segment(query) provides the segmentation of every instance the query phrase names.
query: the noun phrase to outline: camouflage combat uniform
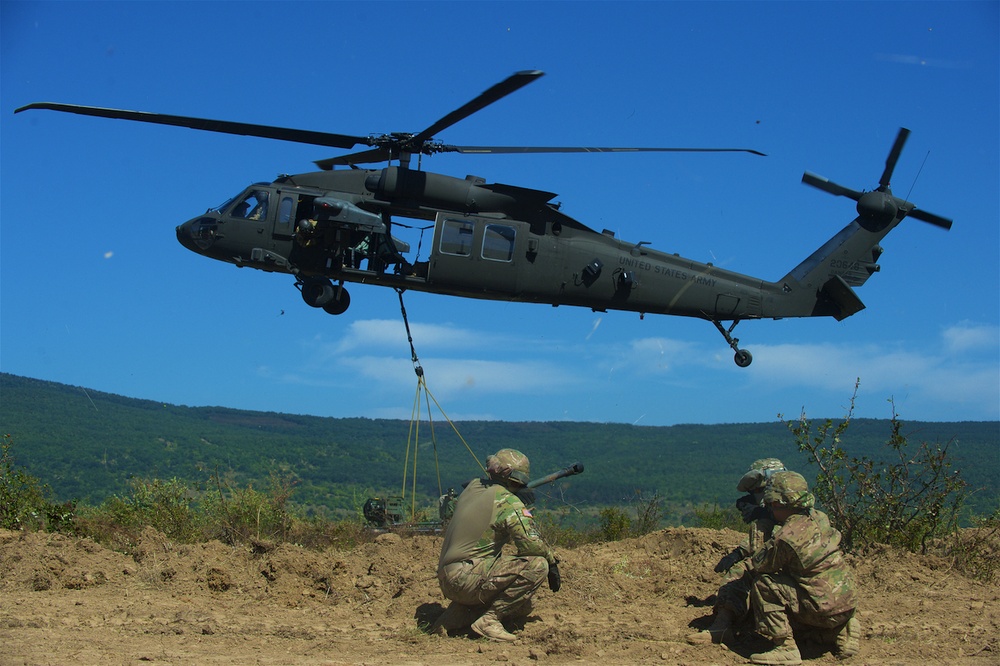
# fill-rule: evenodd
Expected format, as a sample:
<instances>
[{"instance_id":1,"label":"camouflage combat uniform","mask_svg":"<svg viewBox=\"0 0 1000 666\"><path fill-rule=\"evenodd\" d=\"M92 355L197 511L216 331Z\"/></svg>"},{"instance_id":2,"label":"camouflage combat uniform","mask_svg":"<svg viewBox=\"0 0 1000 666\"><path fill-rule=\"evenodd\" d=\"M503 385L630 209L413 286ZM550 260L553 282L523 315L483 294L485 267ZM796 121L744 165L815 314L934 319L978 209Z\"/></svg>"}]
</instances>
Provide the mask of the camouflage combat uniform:
<instances>
[{"instance_id":1,"label":"camouflage combat uniform","mask_svg":"<svg viewBox=\"0 0 1000 666\"><path fill-rule=\"evenodd\" d=\"M804 513L794 514L777 528L772 539L752 557L752 567L756 576L750 596L758 633L773 640L792 637L792 623L826 629L842 626L853 616L857 601L853 575L840 549L841 533L832 527L826 514L809 506Z\"/></svg>"},{"instance_id":2,"label":"camouflage combat uniform","mask_svg":"<svg viewBox=\"0 0 1000 666\"><path fill-rule=\"evenodd\" d=\"M527 614L531 596L546 579L550 565L556 563L555 555L538 534L531 513L520 499L503 484L486 479L476 479L469 484L459 497L451 520L448 525L438 566L438 578L443 595L458 604L488 608L496 613L499 619ZM516 547L516 555L503 554L503 546L509 542Z\"/></svg>"},{"instance_id":3,"label":"camouflage combat uniform","mask_svg":"<svg viewBox=\"0 0 1000 666\"><path fill-rule=\"evenodd\" d=\"M750 558L756 552L771 538L776 524L772 517L761 510L758 518L749 520L750 527L748 537L737 548L743 558L730 569L728 581L719 588L715 605L716 609L724 608L732 612L737 622L749 614L749 597L753 582L752 567ZM775 458L765 458L754 461L737 486L737 490L749 493L737 500L736 504L745 518L749 515L748 509L752 507L762 507L764 486L771 473L785 470L783 463Z\"/></svg>"}]
</instances>

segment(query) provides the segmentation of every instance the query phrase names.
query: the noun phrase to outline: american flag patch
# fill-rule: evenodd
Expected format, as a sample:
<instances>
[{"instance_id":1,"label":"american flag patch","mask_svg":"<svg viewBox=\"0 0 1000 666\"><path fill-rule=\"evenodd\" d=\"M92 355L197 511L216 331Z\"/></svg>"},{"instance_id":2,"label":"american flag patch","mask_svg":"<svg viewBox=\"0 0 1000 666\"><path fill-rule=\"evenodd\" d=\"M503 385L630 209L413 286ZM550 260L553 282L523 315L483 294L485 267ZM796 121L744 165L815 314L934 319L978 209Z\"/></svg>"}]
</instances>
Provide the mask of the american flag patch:
<instances>
[{"instance_id":1,"label":"american flag patch","mask_svg":"<svg viewBox=\"0 0 1000 666\"><path fill-rule=\"evenodd\" d=\"M521 512L523 516L529 518L533 517L529 509L527 508L522 508Z\"/></svg>"}]
</instances>

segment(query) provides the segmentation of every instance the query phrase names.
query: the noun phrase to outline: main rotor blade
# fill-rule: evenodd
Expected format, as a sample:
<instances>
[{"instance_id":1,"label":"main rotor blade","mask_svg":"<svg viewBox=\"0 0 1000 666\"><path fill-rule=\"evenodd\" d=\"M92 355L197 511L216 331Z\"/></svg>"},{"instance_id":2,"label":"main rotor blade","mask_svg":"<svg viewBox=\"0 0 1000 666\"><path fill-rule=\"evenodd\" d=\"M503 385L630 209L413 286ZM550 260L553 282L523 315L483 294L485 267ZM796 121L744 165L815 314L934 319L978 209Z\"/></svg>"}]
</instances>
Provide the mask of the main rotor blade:
<instances>
[{"instance_id":1,"label":"main rotor blade","mask_svg":"<svg viewBox=\"0 0 1000 666\"><path fill-rule=\"evenodd\" d=\"M738 148L707 148L649 147L539 147L517 146L462 146L440 145L430 148L435 152L456 152L466 154L517 154L540 153L623 153L646 152L746 152L761 156L767 155L754 149Z\"/></svg>"},{"instance_id":2,"label":"main rotor blade","mask_svg":"<svg viewBox=\"0 0 1000 666\"><path fill-rule=\"evenodd\" d=\"M474 99L439 120L406 142L410 145L419 148L423 143L439 132L532 82L545 74L541 71L534 70L518 72L492 87Z\"/></svg>"},{"instance_id":3,"label":"main rotor blade","mask_svg":"<svg viewBox=\"0 0 1000 666\"><path fill-rule=\"evenodd\" d=\"M826 178L807 171L802 175L802 182L837 196L844 196L859 201L863 193L840 185L832 182Z\"/></svg>"},{"instance_id":4,"label":"main rotor blade","mask_svg":"<svg viewBox=\"0 0 1000 666\"><path fill-rule=\"evenodd\" d=\"M381 146L370 150L314 161L314 164L322 170L331 170L335 165L346 166L353 166L361 164L367 164L388 161L393 158L391 151L387 147Z\"/></svg>"},{"instance_id":5,"label":"main rotor blade","mask_svg":"<svg viewBox=\"0 0 1000 666\"><path fill-rule=\"evenodd\" d=\"M633 147L541 147L519 146L457 146L433 143L425 145L423 152L430 154L434 153L455 152L462 154L535 154L558 153L625 153L648 152L745 152L761 156L767 155L757 150L741 148L677 148ZM314 162L320 169L329 170L336 165L348 166L385 161L391 159L390 151L381 147L370 150L337 157L320 160Z\"/></svg>"},{"instance_id":6,"label":"main rotor blade","mask_svg":"<svg viewBox=\"0 0 1000 666\"><path fill-rule=\"evenodd\" d=\"M898 134L895 142L887 158L885 168L879 182L879 190L884 191L888 190L890 185L890 179L902 150L910 133L909 129L901 127Z\"/></svg>"},{"instance_id":7,"label":"main rotor blade","mask_svg":"<svg viewBox=\"0 0 1000 666\"><path fill-rule=\"evenodd\" d=\"M932 224L950 231L954 221L944 217L918 209L913 209L907 216Z\"/></svg>"},{"instance_id":8,"label":"main rotor blade","mask_svg":"<svg viewBox=\"0 0 1000 666\"><path fill-rule=\"evenodd\" d=\"M338 148L349 149L359 144L372 145L367 137L354 136L236 122L215 120L145 112L57 103L34 103L16 109L15 113L36 109L49 110L101 117L183 127L200 130L239 135L250 136Z\"/></svg>"}]
</instances>

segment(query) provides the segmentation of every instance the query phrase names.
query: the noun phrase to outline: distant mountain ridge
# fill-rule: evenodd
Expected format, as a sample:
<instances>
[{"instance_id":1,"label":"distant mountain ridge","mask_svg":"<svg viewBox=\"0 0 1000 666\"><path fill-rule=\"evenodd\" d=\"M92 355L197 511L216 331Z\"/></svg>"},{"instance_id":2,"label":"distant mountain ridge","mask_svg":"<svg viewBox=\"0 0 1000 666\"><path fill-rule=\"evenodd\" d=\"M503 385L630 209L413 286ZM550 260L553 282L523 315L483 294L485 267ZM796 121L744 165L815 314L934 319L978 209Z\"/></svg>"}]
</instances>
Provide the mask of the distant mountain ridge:
<instances>
[{"instance_id":1,"label":"distant mountain ridge","mask_svg":"<svg viewBox=\"0 0 1000 666\"><path fill-rule=\"evenodd\" d=\"M410 461L406 488L409 495L414 455L418 497L431 498L438 494L438 477L446 490L482 473L462 438L481 463L492 452L508 445L528 453L535 477L580 461L587 471L548 488L550 504L574 508L626 503L638 493L662 497L667 520L678 525L692 506L729 505L736 499L735 483L754 459L775 456L810 479L816 477L784 423L656 426L570 422L457 422L461 440L446 422L421 423L415 438L408 421L359 418L332 418L249 411L217 407L185 407L132 398L0 372L0 431L13 435L15 461L51 487L58 500L78 499L95 504L111 495L127 492L129 478L175 478L203 484L216 476L233 485L265 489L272 473L295 478L294 503L336 514L353 513L370 494L400 494L405 464ZM903 422L912 447L923 441L949 443L964 478L978 491L971 496L975 510L981 513L1000 506L1000 422ZM854 419L843 441L850 454L885 458L884 443L890 434L888 420Z\"/></svg>"}]
</instances>

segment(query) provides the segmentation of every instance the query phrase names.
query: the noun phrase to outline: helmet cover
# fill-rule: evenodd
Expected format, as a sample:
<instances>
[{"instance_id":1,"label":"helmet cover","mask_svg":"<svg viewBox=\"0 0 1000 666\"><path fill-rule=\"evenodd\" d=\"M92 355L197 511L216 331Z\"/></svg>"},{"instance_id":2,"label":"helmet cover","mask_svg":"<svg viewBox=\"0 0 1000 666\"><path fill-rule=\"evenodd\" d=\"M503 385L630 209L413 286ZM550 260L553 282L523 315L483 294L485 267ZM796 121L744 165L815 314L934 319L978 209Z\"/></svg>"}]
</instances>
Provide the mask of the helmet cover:
<instances>
[{"instance_id":1,"label":"helmet cover","mask_svg":"<svg viewBox=\"0 0 1000 666\"><path fill-rule=\"evenodd\" d=\"M786 470L783 464L778 458L763 458L755 461L740 480L737 486L737 490L741 492L759 492L763 490L768 479L776 472Z\"/></svg>"},{"instance_id":2,"label":"helmet cover","mask_svg":"<svg viewBox=\"0 0 1000 666\"><path fill-rule=\"evenodd\" d=\"M765 489L763 500L766 504L775 503L795 509L808 509L813 507L815 503L815 498L808 488L808 484L803 476L795 472L785 471L778 471L770 478Z\"/></svg>"},{"instance_id":3,"label":"helmet cover","mask_svg":"<svg viewBox=\"0 0 1000 666\"><path fill-rule=\"evenodd\" d=\"M528 484L530 477L530 465L528 457L516 449L506 448L487 458L487 471L491 478L507 481L512 481L523 486Z\"/></svg>"}]
</instances>

